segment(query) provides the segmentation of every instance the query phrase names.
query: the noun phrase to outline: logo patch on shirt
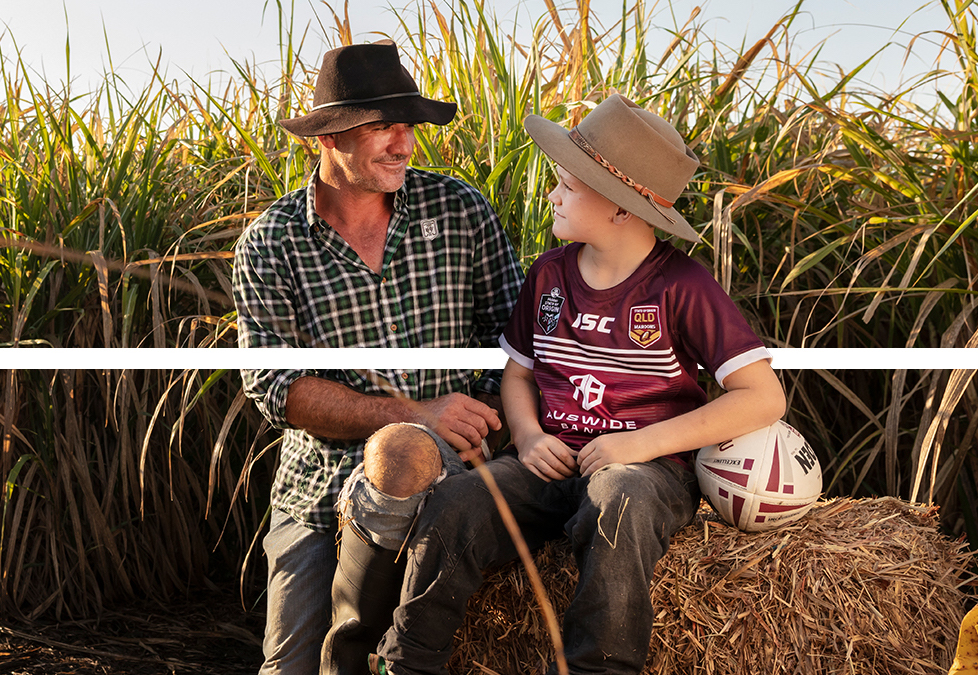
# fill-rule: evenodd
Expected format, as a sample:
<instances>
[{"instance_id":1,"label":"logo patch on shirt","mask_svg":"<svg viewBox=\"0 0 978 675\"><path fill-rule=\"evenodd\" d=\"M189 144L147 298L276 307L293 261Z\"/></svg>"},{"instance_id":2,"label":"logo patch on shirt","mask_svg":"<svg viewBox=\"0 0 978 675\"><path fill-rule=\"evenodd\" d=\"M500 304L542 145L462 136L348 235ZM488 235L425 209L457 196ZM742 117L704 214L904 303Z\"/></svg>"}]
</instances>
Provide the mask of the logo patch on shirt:
<instances>
[{"instance_id":1,"label":"logo patch on shirt","mask_svg":"<svg viewBox=\"0 0 978 675\"><path fill-rule=\"evenodd\" d=\"M546 334L550 334L556 327L558 323L560 313L565 302L566 298L560 296L560 289L555 287L551 290L549 294L542 294L540 300L538 311L537 322Z\"/></svg>"},{"instance_id":2,"label":"logo patch on shirt","mask_svg":"<svg viewBox=\"0 0 978 675\"><path fill-rule=\"evenodd\" d=\"M585 375L570 377L570 382L576 387L572 398L577 402L579 398L582 409L588 411L602 403L604 394L606 389L606 385L590 374Z\"/></svg>"},{"instance_id":3,"label":"logo patch on shirt","mask_svg":"<svg viewBox=\"0 0 978 675\"><path fill-rule=\"evenodd\" d=\"M423 238L429 241L434 239L439 234L437 221L433 219L426 219L421 221L420 225Z\"/></svg>"},{"instance_id":4,"label":"logo patch on shirt","mask_svg":"<svg viewBox=\"0 0 978 675\"><path fill-rule=\"evenodd\" d=\"M629 338L641 347L646 349L662 336L659 315L659 306L653 305L631 307L629 313Z\"/></svg>"}]
</instances>

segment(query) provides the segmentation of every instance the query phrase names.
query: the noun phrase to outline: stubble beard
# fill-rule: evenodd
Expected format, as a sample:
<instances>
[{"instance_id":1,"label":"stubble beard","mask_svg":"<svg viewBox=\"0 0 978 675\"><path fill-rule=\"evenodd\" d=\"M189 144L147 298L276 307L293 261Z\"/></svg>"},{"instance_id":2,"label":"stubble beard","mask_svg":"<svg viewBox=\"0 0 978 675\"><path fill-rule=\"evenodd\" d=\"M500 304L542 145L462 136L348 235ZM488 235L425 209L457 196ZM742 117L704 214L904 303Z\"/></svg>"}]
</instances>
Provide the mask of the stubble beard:
<instances>
[{"instance_id":1,"label":"stubble beard","mask_svg":"<svg viewBox=\"0 0 978 675\"><path fill-rule=\"evenodd\" d=\"M378 166L377 171L368 173L354 169L348 172L350 183L364 192L375 193L393 193L400 189L404 183L406 174L406 166L396 173L388 170L382 166ZM371 161L371 165L391 162L406 161L407 157L399 156L384 156Z\"/></svg>"}]
</instances>

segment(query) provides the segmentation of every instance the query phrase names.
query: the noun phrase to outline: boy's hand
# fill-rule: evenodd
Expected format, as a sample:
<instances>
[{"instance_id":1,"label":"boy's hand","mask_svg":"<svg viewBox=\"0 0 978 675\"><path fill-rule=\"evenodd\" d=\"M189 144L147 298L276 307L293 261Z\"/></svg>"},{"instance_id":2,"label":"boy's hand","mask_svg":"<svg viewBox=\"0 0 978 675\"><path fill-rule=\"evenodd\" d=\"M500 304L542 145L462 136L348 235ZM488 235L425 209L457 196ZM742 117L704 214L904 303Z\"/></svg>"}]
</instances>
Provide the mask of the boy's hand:
<instances>
[{"instance_id":1,"label":"boy's hand","mask_svg":"<svg viewBox=\"0 0 978 675\"><path fill-rule=\"evenodd\" d=\"M576 474L578 468L575 453L565 444L554 436L544 433L531 436L517 445L519 460L536 475L547 482L554 480L562 480Z\"/></svg>"},{"instance_id":2,"label":"boy's hand","mask_svg":"<svg viewBox=\"0 0 978 675\"><path fill-rule=\"evenodd\" d=\"M620 432L600 435L593 439L579 452L578 459L582 476L588 476L604 466L615 463L626 464L641 462L648 459L642 455L643 448L641 443L636 444L634 435L630 432Z\"/></svg>"}]
</instances>

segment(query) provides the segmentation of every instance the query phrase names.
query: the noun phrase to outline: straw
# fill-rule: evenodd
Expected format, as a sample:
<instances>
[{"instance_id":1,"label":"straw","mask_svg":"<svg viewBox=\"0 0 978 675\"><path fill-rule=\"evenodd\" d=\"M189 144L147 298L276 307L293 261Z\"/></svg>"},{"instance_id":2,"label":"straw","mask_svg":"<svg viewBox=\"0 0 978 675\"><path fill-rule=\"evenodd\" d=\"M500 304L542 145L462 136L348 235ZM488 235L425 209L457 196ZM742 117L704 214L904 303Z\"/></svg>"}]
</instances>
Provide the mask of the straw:
<instances>
[{"instance_id":1,"label":"straw","mask_svg":"<svg viewBox=\"0 0 978 675\"><path fill-rule=\"evenodd\" d=\"M649 594L657 611L645 673L682 674L786 673L945 674L952 660L968 587L974 593L975 579L965 570L974 560L963 544L951 541L939 532L936 509L885 498L862 500L839 499L820 503L800 522L766 533L745 534L720 522L708 508L702 508L692 523L674 537L669 550L659 563ZM544 621L535 604L527 577L519 565L510 564L487 572L486 584L471 598L465 623L457 635L450 671L457 674L541 673L553 657ZM536 563L557 612L562 616L573 594L578 575L568 541L551 543L536 553Z\"/></svg>"}]
</instances>

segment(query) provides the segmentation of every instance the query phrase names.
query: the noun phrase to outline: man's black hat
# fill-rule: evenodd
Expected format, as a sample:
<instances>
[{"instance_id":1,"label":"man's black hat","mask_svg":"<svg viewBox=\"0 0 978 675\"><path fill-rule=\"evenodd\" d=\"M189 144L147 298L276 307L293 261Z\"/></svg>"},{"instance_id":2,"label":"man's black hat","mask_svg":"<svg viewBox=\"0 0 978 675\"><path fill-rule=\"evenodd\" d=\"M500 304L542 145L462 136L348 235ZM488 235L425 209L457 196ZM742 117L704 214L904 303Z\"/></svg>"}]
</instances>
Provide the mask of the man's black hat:
<instances>
[{"instance_id":1,"label":"man's black hat","mask_svg":"<svg viewBox=\"0 0 978 675\"><path fill-rule=\"evenodd\" d=\"M398 123L416 124L426 122L443 125L451 121L456 111L456 104L436 101L422 97L414 80L400 62L395 44L388 39L377 43L346 46L329 51L324 56L315 91L312 110L306 115L284 120L279 123L288 131L297 136L311 137L342 132L367 123L380 121Z\"/></svg>"}]
</instances>

